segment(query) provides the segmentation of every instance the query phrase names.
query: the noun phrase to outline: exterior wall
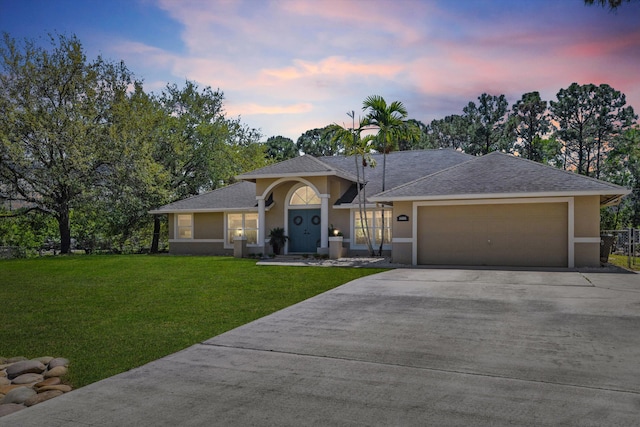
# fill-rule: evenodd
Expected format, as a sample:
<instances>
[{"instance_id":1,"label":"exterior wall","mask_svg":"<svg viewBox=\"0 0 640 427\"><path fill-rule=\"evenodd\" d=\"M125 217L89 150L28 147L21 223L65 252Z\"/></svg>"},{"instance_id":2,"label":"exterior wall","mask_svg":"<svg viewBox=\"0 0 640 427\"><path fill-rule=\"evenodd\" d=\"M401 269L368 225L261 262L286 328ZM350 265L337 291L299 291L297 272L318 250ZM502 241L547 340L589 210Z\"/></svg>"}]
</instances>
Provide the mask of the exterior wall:
<instances>
[{"instance_id":1,"label":"exterior wall","mask_svg":"<svg viewBox=\"0 0 640 427\"><path fill-rule=\"evenodd\" d=\"M171 240L175 238L175 214L168 214L168 228L169 240Z\"/></svg>"},{"instance_id":2,"label":"exterior wall","mask_svg":"<svg viewBox=\"0 0 640 427\"><path fill-rule=\"evenodd\" d=\"M396 263L407 264L412 264L413 242L412 234L414 219L412 213L412 208L413 204L410 202L396 202L393 207L392 250L392 261ZM408 216L409 221L398 221L398 217L402 215Z\"/></svg>"},{"instance_id":3,"label":"exterior wall","mask_svg":"<svg viewBox=\"0 0 640 427\"><path fill-rule=\"evenodd\" d=\"M224 230L224 213L220 212L213 213L194 213L194 239L225 239Z\"/></svg>"},{"instance_id":4,"label":"exterior wall","mask_svg":"<svg viewBox=\"0 0 640 427\"><path fill-rule=\"evenodd\" d=\"M477 204L446 206L425 206L418 209L418 264L471 265L532 266L566 267L568 256L568 203L539 203L505 204Z\"/></svg>"},{"instance_id":5,"label":"exterior wall","mask_svg":"<svg viewBox=\"0 0 640 427\"><path fill-rule=\"evenodd\" d=\"M599 196L574 197L574 230L575 242L574 246L576 267L596 267L600 266L600 211Z\"/></svg>"},{"instance_id":6,"label":"exterior wall","mask_svg":"<svg viewBox=\"0 0 640 427\"><path fill-rule=\"evenodd\" d=\"M177 255L218 255L233 256L233 248L229 249L225 249L223 243L219 243L204 241L190 240L174 241L169 242L169 253Z\"/></svg>"}]
</instances>

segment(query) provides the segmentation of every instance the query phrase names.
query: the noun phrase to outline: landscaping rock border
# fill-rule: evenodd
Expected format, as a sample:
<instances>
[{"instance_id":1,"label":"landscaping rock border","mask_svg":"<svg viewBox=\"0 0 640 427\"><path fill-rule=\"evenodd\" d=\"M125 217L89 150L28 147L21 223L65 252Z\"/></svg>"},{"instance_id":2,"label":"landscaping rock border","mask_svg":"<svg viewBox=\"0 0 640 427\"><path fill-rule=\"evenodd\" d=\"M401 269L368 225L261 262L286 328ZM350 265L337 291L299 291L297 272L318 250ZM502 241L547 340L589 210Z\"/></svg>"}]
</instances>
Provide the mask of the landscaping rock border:
<instances>
[{"instance_id":1,"label":"landscaping rock border","mask_svg":"<svg viewBox=\"0 0 640 427\"><path fill-rule=\"evenodd\" d=\"M24 357L0 358L0 417L13 413L71 391L72 387L63 383L62 379L68 372L69 360L61 357L56 358L48 356L32 359L28 359Z\"/></svg>"}]
</instances>

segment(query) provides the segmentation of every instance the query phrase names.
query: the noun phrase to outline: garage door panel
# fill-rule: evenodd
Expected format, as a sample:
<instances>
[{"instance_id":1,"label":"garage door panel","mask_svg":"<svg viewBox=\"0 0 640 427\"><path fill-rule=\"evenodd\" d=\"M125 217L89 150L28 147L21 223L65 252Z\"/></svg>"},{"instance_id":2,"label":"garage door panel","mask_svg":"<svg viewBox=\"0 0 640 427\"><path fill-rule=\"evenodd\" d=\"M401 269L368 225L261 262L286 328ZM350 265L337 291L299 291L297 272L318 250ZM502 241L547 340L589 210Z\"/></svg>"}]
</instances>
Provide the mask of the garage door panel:
<instances>
[{"instance_id":1,"label":"garage door panel","mask_svg":"<svg viewBox=\"0 0 640 427\"><path fill-rule=\"evenodd\" d=\"M430 206L420 207L418 211L418 264L469 265L523 266L567 266L567 203L536 203L534 204L508 204L457 206Z\"/></svg>"}]
</instances>

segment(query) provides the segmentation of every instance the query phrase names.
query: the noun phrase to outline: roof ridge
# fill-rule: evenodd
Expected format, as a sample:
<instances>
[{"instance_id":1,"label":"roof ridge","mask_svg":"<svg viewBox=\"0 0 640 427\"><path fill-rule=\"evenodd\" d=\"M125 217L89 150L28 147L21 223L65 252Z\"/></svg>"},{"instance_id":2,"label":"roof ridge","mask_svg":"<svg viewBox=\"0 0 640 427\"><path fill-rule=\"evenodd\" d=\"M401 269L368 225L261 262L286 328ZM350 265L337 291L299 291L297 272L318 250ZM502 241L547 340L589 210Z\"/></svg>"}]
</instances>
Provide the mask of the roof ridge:
<instances>
[{"instance_id":1,"label":"roof ridge","mask_svg":"<svg viewBox=\"0 0 640 427\"><path fill-rule=\"evenodd\" d=\"M371 197L381 196L388 192L393 191L413 184L426 179L437 175L466 164L477 160L482 158L477 156L472 156L472 158L463 162L456 164L424 176L418 178L403 184L373 195ZM466 154L465 152L460 154Z\"/></svg>"}]
</instances>

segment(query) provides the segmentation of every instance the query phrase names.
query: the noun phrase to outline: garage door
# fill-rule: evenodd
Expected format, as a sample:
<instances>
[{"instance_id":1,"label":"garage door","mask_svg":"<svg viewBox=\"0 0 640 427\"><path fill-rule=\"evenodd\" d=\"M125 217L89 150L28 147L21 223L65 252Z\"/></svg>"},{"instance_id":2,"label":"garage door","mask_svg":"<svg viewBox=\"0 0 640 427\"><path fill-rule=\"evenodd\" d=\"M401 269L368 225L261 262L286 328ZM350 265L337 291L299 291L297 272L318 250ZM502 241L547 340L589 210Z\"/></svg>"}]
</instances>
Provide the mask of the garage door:
<instances>
[{"instance_id":1,"label":"garage door","mask_svg":"<svg viewBox=\"0 0 640 427\"><path fill-rule=\"evenodd\" d=\"M418 208L418 263L434 265L513 266L534 266L567 267L568 250L567 223L567 203L527 203L525 204L505 204L450 206L424 206Z\"/></svg>"}]
</instances>

